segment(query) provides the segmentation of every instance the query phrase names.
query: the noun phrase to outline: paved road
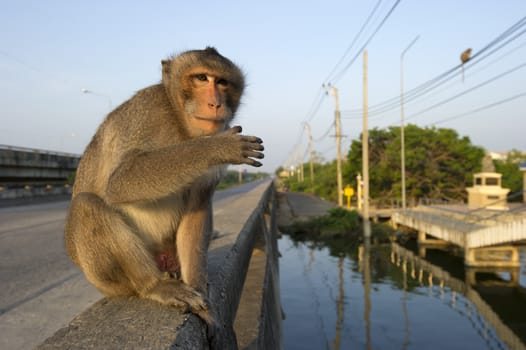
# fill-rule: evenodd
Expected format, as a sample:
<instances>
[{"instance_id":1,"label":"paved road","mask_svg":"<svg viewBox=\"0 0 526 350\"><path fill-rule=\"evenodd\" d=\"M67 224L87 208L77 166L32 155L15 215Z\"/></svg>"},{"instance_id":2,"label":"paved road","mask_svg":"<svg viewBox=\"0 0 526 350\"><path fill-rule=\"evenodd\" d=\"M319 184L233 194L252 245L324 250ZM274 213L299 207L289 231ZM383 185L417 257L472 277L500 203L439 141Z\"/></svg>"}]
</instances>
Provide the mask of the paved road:
<instances>
[{"instance_id":1,"label":"paved road","mask_svg":"<svg viewBox=\"0 0 526 350\"><path fill-rule=\"evenodd\" d=\"M63 229L68 201L61 201L3 208L0 209L0 349L29 349L35 347L60 328L68 324L71 319L103 296L85 280L83 275L69 259L64 251L63 238ZM251 190L263 181L259 181L226 190L217 192L214 201L215 215L221 212L221 206L227 206L237 195Z\"/></svg>"},{"instance_id":2,"label":"paved road","mask_svg":"<svg viewBox=\"0 0 526 350\"><path fill-rule=\"evenodd\" d=\"M57 329L65 325L77 314L101 297L100 293L87 282L81 273L66 256L63 244L63 229L68 201L26 206L20 206L0 209L0 291L0 349L31 349L52 334Z\"/></svg>"}]
</instances>

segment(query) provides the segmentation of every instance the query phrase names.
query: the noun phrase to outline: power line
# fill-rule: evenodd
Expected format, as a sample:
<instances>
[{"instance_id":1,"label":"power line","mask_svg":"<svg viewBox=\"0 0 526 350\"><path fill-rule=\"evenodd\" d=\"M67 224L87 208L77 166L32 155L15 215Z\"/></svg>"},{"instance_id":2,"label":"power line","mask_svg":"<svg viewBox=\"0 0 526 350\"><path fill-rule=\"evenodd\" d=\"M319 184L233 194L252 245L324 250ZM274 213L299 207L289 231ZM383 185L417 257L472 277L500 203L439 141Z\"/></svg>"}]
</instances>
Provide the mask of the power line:
<instances>
[{"instance_id":1,"label":"power line","mask_svg":"<svg viewBox=\"0 0 526 350\"><path fill-rule=\"evenodd\" d=\"M526 41L518 46L507 52L483 66L479 69L472 73L466 76L470 78L474 76L487 68L508 56L518 50L526 46ZM423 100L427 99L440 93L450 89L455 85L458 84L458 81L454 81L452 84L448 84L441 89L437 90L434 91L423 98Z\"/></svg>"},{"instance_id":2,"label":"power line","mask_svg":"<svg viewBox=\"0 0 526 350\"><path fill-rule=\"evenodd\" d=\"M526 29L518 31L526 25L526 15L491 41L474 55L466 64L468 69L475 66L521 36L526 33ZM406 102L412 102L423 96L427 96L431 92L455 78L457 71L462 68L462 64L459 64L412 89L406 93ZM374 37L398 5L401 0L397 0L393 5L390 10L366 42L357 53L338 74L334 75L334 83L339 80ZM399 107L399 96L387 100L370 107L369 111L371 119L380 114ZM523 67L524 64L507 71L472 88L427 108L417 114L430 110L464 95L496 80L503 76ZM524 93L449 118L436 122L437 124L478 112L513 100L524 96L526 93ZM350 51L376 11L380 3L377 3L360 31L349 47L329 75L328 78L332 76L337 67L341 64ZM308 117L309 122L314 118L323 101L323 94L318 94L311 107ZM362 109L355 109L357 110L346 111L342 114L356 116L357 119L361 118ZM325 134L315 141L321 141L326 137L334 124L331 124ZM486 67L506 56L504 55L485 66ZM303 128L295 148L300 144ZM510 53L525 45L523 44L508 53ZM414 117L414 114L408 118ZM353 119L348 117L345 119Z\"/></svg>"},{"instance_id":3,"label":"power line","mask_svg":"<svg viewBox=\"0 0 526 350\"><path fill-rule=\"evenodd\" d=\"M477 90L482 87L499 79L520 69L526 66L526 63L524 63L507 71L487 80L486 81L475 86L458 94L448 98L431 106L411 115L406 119L411 119L423 113L436 108L454 100L471 92Z\"/></svg>"},{"instance_id":4,"label":"power line","mask_svg":"<svg viewBox=\"0 0 526 350\"><path fill-rule=\"evenodd\" d=\"M337 63L324 81L326 83L330 82L330 78L348 54L362 33L377 10L382 1L383 0L379 0L371 12L359 31L356 35L351 43L343 55Z\"/></svg>"},{"instance_id":5,"label":"power line","mask_svg":"<svg viewBox=\"0 0 526 350\"><path fill-rule=\"evenodd\" d=\"M515 40L526 32L526 29L525 29L499 46L488 53L469 66L468 69L473 67L474 65L479 63L496 52L498 51L511 42ZM431 86L420 92L418 94L411 97L406 101L411 102L420 97L426 94L442 85L455 78L455 75L452 75L447 78L442 81L443 82L438 82L435 86ZM461 64L455 68L458 69L463 65ZM393 107L396 108L397 106ZM380 112L375 112L378 113Z\"/></svg>"},{"instance_id":6,"label":"power line","mask_svg":"<svg viewBox=\"0 0 526 350\"><path fill-rule=\"evenodd\" d=\"M307 121L308 122L312 121L316 115L316 114L321 106L321 105L324 100L325 95L320 88L320 92L318 94L317 100L315 99L307 115L308 116Z\"/></svg>"},{"instance_id":7,"label":"power line","mask_svg":"<svg viewBox=\"0 0 526 350\"><path fill-rule=\"evenodd\" d=\"M14 56L5 51L1 50L0 51L0 55L2 55L15 62L21 65L30 70L40 73L44 73L42 70L37 68Z\"/></svg>"},{"instance_id":8,"label":"power line","mask_svg":"<svg viewBox=\"0 0 526 350\"><path fill-rule=\"evenodd\" d=\"M314 141L312 142L317 142L321 141L326 138L331 130L334 126L335 125L335 121L333 120L326 132L320 137L312 140Z\"/></svg>"},{"instance_id":9,"label":"power line","mask_svg":"<svg viewBox=\"0 0 526 350\"><path fill-rule=\"evenodd\" d=\"M364 45L360 48L356 54L346 66L334 77L333 82L333 83L337 83L339 80L343 75L350 67L361 53L367 46L385 23L390 16L393 12L400 2L402 0L397 0L383 19L371 35L367 40Z\"/></svg>"},{"instance_id":10,"label":"power line","mask_svg":"<svg viewBox=\"0 0 526 350\"><path fill-rule=\"evenodd\" d=\"M510 102L516 99L526 96L526 92L504 99L484 106L478 108L470 111L466 112L447 118L428 124L431 125L435 125L443 123L452 120L461 118L465 116L486 110L508 102Z\"/></svg>"},{"instance_id":11,"label":"power line","mask_svg":"<svg viewBox=\"0 0 526 350\"><path fill-rule=\"evenodd\" d=\"M348 64L336 75L335 79L338 80L345 72L356 59L363 50L374 37L381 28L397 6L401 0L397 0L375 30L372 35L368 38L366 42L358 52ZM369 22L372 17L373 17L382 1L383 0L379 0L373 9L360 31L355 38L342 57L338 62L327 78L326 80L330 79L329 78L341 63L347 55ZM323 99L323 95L319 94L315 99L307 116L306 121L309 122L313 119L321 106ZM296 145L300 144L304 128L301 128L300 136ZM320 140L326 137L328 133L334 124L331 124L328 131L318 140Z\"/></svg>"},{"instance_id":12,"label":"power line","mask_svg":"<svg viewBox=\"0 0 526 350\"><path fill-rule=\"evenodd\" d=\"M526 33L526 29L520 32L489 52L485 55L479 58L478 57L493 47L518 30L526 25L526 15L494 39L482 49L473 56L468 63L469 65L467 69L471 68L521 36ZM461 68L463 64L459 64L448 70L410 90L405 94L406 98L406 103L411 102L446 83L456 76L455 72ZM386 112L399 107L399 96L396 96L370 107L369 110L370 115L375 115ZM344 111L343 114L348 115L357 115L362 113L361 108L349 111Z\"/></svg>"}]
</instances>

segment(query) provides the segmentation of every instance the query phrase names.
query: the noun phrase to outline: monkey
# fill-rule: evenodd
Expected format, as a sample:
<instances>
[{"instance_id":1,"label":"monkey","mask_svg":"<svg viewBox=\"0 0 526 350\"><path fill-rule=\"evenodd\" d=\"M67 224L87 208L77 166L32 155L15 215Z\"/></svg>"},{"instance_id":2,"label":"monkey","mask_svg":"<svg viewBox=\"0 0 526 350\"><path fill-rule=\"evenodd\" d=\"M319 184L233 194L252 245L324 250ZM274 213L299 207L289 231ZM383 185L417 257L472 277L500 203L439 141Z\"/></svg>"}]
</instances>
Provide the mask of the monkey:
<instances>
[{"instance_id":1,"label":"monkey","mask_svg":"<svg viewBox=\"0 0 526 350\"><path fill-rule=\"evenodd\" d=\"M462 82L464 82L464 64L468 62L471 58L472 49L470 48L469 48L462 52L462 53L460 57L462 66Z\"/></svg>"},{"instance_id":2,"label":"monkey","mask_svg":"<svg viewBox=\"0 0 526 350\"><path fill-rule=\"evenodd\" d=\"M463 64L467 63L471 58L472 49L470 48L469 48L462 52L460 59L461 58L462 65Z\"/></svg>"},{"instance_id":3,"label":"monkey","mask_svg":"<svg viewBox=\"0 0 526 350\"><path fill-rule=\"evenodd\" d=\"M263 142L260 137L243 135L241 126L229 126L237 111L245 86L245 77L240 68L212 47L201 50L192 50L173 55L161 62L161 82L143 89L108 114L87 146L79 164L66 220L64 240L67 254L97 289L107 296L136 296L181 308L199 315L210 327L215 323L207 297L207 254L212 228L211 201L215 189L228 164L245 164L256 167L263 165L257 159L263 159Z\"/></svg>"}]
</instances>

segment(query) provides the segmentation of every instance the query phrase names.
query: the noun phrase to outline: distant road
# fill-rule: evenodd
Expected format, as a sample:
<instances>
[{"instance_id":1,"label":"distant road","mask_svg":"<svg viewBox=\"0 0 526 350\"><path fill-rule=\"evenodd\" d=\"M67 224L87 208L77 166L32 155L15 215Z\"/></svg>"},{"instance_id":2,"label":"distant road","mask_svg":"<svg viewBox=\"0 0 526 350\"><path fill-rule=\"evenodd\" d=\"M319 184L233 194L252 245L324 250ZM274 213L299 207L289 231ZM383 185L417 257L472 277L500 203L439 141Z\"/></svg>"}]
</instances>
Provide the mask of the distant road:
<instances>
[{"instance_id":1,"label":"distant road","mask_svg":"<svg viewBox=\"0 0 526 350\"><path fill-rule=\"evenodd\" d=\"M251 190L265 182L270 181L267 177L266 179L259 180L244 184L230 188L225 190L217 191L214 196L214 204L217 205L221 204L221 201L229 197L230 197L251 191Z\"/></svg>"},{"instance_id":2,"label":"distant road","mask_svg":"<svg viewBox=\"0 0 526 350\"><path fill-rule=\"evenodd\" d=\"M64 251L63 230L69 200L56 202L43 203L0 208L0 349L32 349L60 328L68 324L71 319L103 296L88 283L81 272L69 259ZM238 195L249 191L269 179L266 179L220 191L214 197L214 209L227 204Z\"/></svg>"}]
</instances>

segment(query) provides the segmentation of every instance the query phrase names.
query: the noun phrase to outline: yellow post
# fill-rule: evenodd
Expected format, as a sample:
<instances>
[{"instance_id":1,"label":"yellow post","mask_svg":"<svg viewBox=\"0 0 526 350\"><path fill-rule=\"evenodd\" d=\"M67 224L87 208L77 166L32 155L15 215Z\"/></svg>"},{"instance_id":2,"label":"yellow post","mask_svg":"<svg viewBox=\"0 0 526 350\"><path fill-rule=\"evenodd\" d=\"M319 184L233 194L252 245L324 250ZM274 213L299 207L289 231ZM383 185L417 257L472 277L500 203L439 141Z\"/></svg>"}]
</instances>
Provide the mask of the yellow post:
<instances>
[{"instance_id":1,"label":"yellow post","mask_svg":"<svg viewBox=\"0 0 526 350\"><path fill-rule=\"evenodd\" d=\"M347 198L347 208L350 208L350 200L351 198L354 194L354 190L351 186L347 185L344 190L344 194Z\"/></svg>"}]
</instances>

